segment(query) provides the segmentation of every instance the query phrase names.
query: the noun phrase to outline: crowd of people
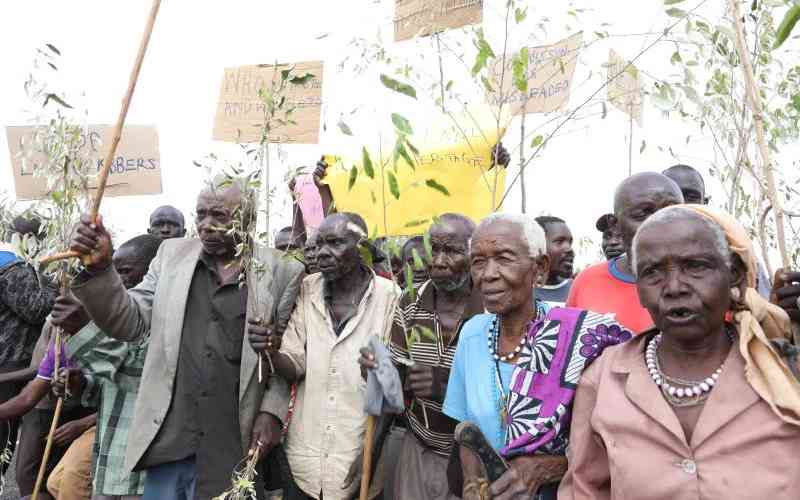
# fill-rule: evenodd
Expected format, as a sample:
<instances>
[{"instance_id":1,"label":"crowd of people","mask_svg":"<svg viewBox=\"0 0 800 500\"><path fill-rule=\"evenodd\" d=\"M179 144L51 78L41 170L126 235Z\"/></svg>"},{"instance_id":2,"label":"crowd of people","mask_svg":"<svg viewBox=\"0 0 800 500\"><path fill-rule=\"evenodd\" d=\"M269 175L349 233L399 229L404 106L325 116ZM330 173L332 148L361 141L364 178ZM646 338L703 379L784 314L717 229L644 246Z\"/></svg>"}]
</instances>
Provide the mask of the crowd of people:
<instances>
[{"instance_id":1,"label":"crowd of people","mask_svg":"<svg viewBox=\"0 0 800 500\"><path fill-rule=\"evenodd\" d=\"M39 497L69 500L209 500L231 488L231 474L247 456L258 463L253 489L256 498L348 500L356 498L365 473L371 500L487 500L713 499L796 498L800 475L791 454L800 446L800 385L792 321L800 320L800 273L781 269L771 281L763 271L746 231L728 215L711 208L702 175L687 165L633 175L620 183L609 203L614 211L596 219L606 259L575 274L572 232L562 217L494 213L477 222L457 213L439 214L425 234L402 241L368 238L368 227L359 214L336 212L322 163L314 174L327 214L317 228L305 227L298 199L292 225L277 232L273 249L250 241L258 271L242 260L235 220L255 216L255 196L244 183L214 180L197 196L194 238L187 238L184 214L169 205L152 212L148 232L117 246L100 218L81 217L70 245L83 262L68 290L60 290L6 242L0 249L0 443L16 455L16 481L23 497L33 494L57 398L64 399ZM374 430L368 433L367 388L370 377L401 381ZM41 238L38 219L26 215L14 219L12 232ZM375 457L375 467L362 471L363 449Z\"/></svg>"}]
</instances>

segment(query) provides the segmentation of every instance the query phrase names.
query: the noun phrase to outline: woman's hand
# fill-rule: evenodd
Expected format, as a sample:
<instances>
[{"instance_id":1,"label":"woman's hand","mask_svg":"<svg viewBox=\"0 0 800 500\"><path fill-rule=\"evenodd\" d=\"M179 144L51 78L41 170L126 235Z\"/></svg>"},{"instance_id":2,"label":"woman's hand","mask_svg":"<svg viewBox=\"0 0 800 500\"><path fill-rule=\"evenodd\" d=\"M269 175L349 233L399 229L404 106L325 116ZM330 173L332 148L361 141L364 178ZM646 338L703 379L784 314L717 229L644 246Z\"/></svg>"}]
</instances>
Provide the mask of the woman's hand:
<instances>
[{"instance_id":1,"label":"woman's hand","mask_svg":"<svg viewBox=\"0 0 800 500\"><path fill-rule=\"evenodd\" d=\"M489 490L494 500L501 500L530 499L543 484L559 480L566 471L567 462L565 457L548 455L537 455L535 456L523 456L513 459L510 464L510 468L496 481L490 485Z\"/></svg>"}]
</instances>

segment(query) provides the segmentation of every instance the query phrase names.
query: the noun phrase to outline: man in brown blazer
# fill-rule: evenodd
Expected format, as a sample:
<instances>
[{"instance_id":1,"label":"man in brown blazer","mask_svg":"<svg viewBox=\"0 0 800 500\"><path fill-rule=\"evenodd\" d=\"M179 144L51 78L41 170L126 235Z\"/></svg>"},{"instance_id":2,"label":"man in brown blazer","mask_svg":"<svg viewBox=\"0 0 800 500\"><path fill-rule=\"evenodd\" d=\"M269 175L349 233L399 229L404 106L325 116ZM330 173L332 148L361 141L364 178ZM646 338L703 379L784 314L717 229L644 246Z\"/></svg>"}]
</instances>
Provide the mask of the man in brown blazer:
<instances>
[{"instance_id":1,"label":"man in brown blazer","mask_svg":"<svg viewBox=\"0 0 800 500\"><path fill-rule=\"evenodd\" d=\"M236 255L237 239L230 230L244 211L254 217L255 194L238 182L224 183L216 181L198 196L196 212L197 239L165 240L142 283L127 293L111 263L112 242L99 217L96 223L84 215L70 247L82 255L85 267L72 289L98 326L112 337L134 342L151 335L126 455L126 466L132 470L147 470L143 500L178 500L209 499L229 488L231 471L250 449L263 455L281 439L281 422L288 410L288 388L282 379L265 376L264 384L259 382L257 355L243 339L248 318L257 317L279 330L288 323L303 274L302 265L276 251L256 246L258 271L252 271L247 286L240 286L241 261Z\"/></svg>"}]
</instances>

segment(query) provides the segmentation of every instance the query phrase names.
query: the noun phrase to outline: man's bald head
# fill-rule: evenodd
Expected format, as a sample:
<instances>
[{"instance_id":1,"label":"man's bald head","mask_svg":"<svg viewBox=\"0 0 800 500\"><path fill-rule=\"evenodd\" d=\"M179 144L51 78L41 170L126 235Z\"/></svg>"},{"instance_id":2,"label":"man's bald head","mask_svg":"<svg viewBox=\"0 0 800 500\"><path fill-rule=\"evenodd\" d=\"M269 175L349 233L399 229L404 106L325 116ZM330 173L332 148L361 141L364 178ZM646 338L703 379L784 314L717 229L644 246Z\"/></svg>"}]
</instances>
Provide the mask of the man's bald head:
<instances>
[{"instance_id":1,"label":"man's bald head","mask_svg":"<svg viewBox=\"0 0 800 500\"><path fill-rule=\"evenodd\" d=\"M178 209L172 206L167 205L157 208L150 216L148 233L158 237L163 240L167 239L183 237L186 233L184 216Z\"/></svg>"},{"instance_id":2,"label":"man's bald head","mask_svg":"<svg viewBox=\"0 0 800 500\"><path fill-rule=\"evenodd\" d=\"M673 180L679 187L682 192L685 203L704 204L708 204L709 199L706 195L706 190L704 180L699 171L689 165L679 164L668 168L661 173Z\"/></svg>"},{"instance_id":3,"label":"man's bald head","mask_svg":"<svg viewBox=\"0 0 800 500\"><path fill-rule=\"evenodd\" d=\"M664 207L683 203L683 195L678 185L673 181L664 175L656 172L644 172L633 175L622 181L615 191L614 204L614 221L621 233L626 253L630 252L632 241L638 227L651 215Z\"/></svg>"},{"instance_id":4,"label":"man's bald head","mask_svg":"<svg viewBox=\"0 0 800 500\"><path fill-rule=\"evenodd\" d=\"M227 259L231 258L235 255L236 247L236 235L230 233L230 229L238 226L240 231L249 231L251 226L255 221L257 205L257 198L255 192L244 178L216 177L198 196L196 210L196 227L206 253L216 257Z\"/></svg>"}]
</instances>

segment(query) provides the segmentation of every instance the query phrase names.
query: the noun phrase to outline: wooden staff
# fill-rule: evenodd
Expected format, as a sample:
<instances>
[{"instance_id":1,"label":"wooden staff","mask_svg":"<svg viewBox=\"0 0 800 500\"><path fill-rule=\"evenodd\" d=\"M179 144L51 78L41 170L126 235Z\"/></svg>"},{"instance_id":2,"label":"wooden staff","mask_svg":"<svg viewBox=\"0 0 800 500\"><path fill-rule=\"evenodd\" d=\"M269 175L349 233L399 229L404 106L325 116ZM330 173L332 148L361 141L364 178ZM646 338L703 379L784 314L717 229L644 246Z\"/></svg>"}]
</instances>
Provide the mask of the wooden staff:
<instances>
[{"instance_id":1,"label":"wooden staff","mask_svg":"<svg viewBox=\"0 0 800 500\"><path fill-rule=\"evenodd\" d=\"M777 245L780 253L784 270L788 271L791 266L787 251L784 226L784 213L776 186L768 144L765 138L763 112L761 98L757 88L750 56L745 44L745 36L742 18L737 0L728 0L734 26L736 47L740 57L742 70L746 85L746 91L747 97L753 117L759 151L762 161L762 167L767 186L767 196L773 208L775 214ZM768 259L768 255L764 255L764 259Z\"/></svg>"},{"instance_id":2,"label":"wooden staff","mask_svg":"<svg viewBox=\"0 0 800 500\"><path fill-rule=\"evenodd\" d=\"M121 109L113 131L111 144L104 159L103 165L99 173L97 191L90 211L92 220L96 221L106 186L114 156L119 143L127 114L132 98L157 15L161 4L161 0L153 0L153 2L130 77L126 94L123 100ZM40 263L44 265L60 260L79 257L78 252L66 251L41 258Z\"/></svg>"},{"instance_id":3,"label":"wooden staff","mask_svg":"<svg viewBox=\"0 0 800 500\"><path fill-rule=\"evenodd\" d=\"M372 444L376 423L377 417L368 414L367 424L364 442L362 465L362 476L361 480L359 500L368 500L370 480L372 469Z\"/></svg>"},{"instance_id":4,"label":"wooden staff","mask_svg":"<svg viewBox=\"0 0 800 500\"><path fill-rule=\"evenodd\" d=\"M31 500L37 500L44 478L45 470L51 453L54 433L58 427L59 422L64 400L63 395L58 398L52 421L48 435L45 448L38 472ZM62 332L61 328L56 328L54 338L54 357L53 378L58 377L61 354L61 336ZM66 393L66 381L64 390Z\"/></svg>"}]
</instances>

